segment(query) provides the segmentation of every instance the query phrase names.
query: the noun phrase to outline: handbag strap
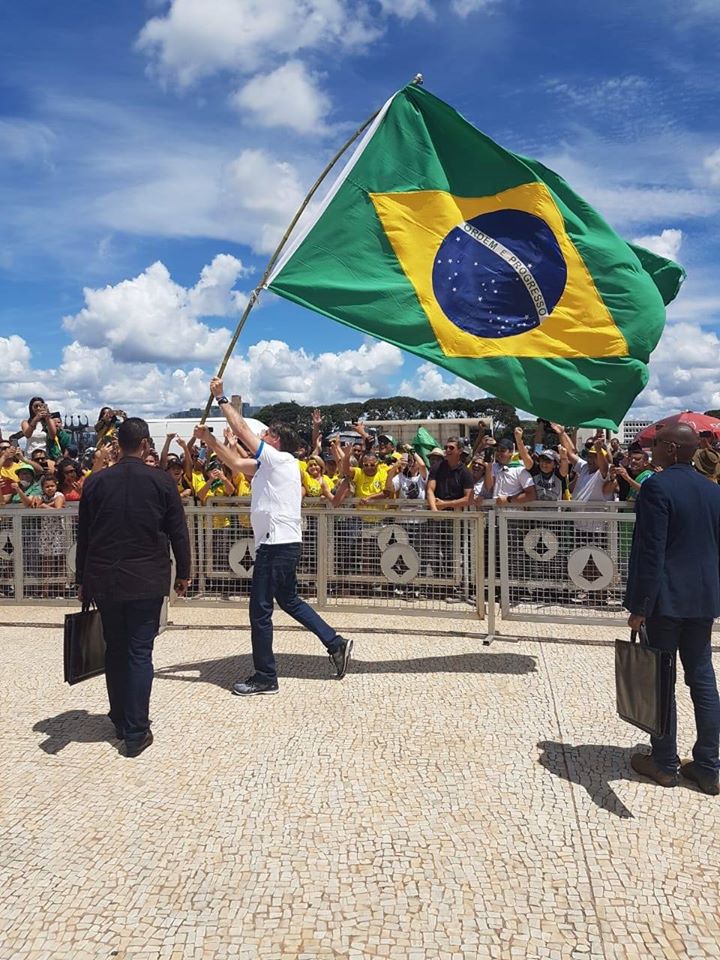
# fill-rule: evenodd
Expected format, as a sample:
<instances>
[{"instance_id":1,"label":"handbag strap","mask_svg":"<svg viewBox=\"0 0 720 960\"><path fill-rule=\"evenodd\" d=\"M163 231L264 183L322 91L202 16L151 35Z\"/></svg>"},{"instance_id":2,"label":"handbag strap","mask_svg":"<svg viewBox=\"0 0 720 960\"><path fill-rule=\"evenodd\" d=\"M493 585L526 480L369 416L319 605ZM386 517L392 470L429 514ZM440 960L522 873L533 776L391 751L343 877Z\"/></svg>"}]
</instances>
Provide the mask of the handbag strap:
<instances>
[{"instance_id":1,"label":"handbag strap","mask_svg":"<svg viewBox=\"0 0 720 960\"><path fill-rule=\"evenodd\" d=\"M636 643L639 634L640 645L648 646L649 644L646 627L643 623L638 630L640 631L632 630L630 639L632 643Z\"/></svg>"}]
</instances>

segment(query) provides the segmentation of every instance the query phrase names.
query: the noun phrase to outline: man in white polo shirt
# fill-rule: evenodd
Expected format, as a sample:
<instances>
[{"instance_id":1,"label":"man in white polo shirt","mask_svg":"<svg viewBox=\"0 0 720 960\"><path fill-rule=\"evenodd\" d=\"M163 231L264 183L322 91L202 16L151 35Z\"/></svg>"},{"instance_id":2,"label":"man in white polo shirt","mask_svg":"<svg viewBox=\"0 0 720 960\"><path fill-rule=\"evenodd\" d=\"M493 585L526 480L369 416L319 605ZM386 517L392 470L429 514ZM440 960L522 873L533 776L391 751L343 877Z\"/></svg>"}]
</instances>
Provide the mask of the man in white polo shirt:
<instances>
[{"instance_id":1,"label":"man in white polo shirt","mask_svg":"<svg viewBox=\"0 0 720 960\"><path fill-rule=\"evenodd\" d=\"M234 684L233 692L238 695L273 694L278 692L277 670L272 647L273 637L272 614L274 600L287 613L317 636L325 646L339 678L345 676L353 643L337 634L297 593L296 570L302 551L301 512L302 494L300 472L293 454L299 441L294 432L284 424L273 424L258 438L225 395L221 379L212 378L210 391L242 446L253 453L252 458L242 458L230 448L219 443L205 427L196 427L196 437L205 442L212 451L235 471L253 478L251 489L251 517L256 549L250 600L250 618L254 673L245 680Z\"/></svg>"}]
</instances>

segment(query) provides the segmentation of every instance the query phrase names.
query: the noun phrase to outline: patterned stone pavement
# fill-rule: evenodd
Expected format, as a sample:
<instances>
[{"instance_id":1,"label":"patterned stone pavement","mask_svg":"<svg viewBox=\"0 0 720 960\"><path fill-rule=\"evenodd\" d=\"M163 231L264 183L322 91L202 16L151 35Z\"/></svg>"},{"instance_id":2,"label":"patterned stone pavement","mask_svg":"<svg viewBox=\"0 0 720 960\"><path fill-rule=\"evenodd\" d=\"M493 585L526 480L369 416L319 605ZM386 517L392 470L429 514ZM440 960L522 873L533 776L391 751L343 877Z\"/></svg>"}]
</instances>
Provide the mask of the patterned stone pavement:
<instances>
[{"instance_id":1,"label":"patterned stone pavement","mask_svg":"<svg viewBox=\"0 0 720 960\"><path fill-rule=\"evenodd\" d=\"M61 633L55 626L2 627L2 797L0 803L0 958L11 960L149 960L389 958L407 960L475 960L479 958L644 958L717 957L720 928L720 804L686 786L665 790L640 780L628 767L629 754L644 737L614 717L612 647L599 643L567 643L551 636L497 641L488 649L477 639L449 634L473 628L456 622L418 621L389 615L346 618L342 630L355 638L355 658L347 679L337 682L317 640L296 630L278 630L281 695L243 700L228 694L229 684L249 671L247 629L210 629L245 616L227 608L221 612L182 609L173 617L187 628L167 630L156 643L156 678L153 695L155 744L136 761L121 756L107 717L102 677L72 688L61 683ZM57 621L57 612L5 607L0 620ZM691 745L691 710L683 687L679 703L683 746ZM567 626L554 632L606 639L615 633Z\"/></svg>"}]
</instances>

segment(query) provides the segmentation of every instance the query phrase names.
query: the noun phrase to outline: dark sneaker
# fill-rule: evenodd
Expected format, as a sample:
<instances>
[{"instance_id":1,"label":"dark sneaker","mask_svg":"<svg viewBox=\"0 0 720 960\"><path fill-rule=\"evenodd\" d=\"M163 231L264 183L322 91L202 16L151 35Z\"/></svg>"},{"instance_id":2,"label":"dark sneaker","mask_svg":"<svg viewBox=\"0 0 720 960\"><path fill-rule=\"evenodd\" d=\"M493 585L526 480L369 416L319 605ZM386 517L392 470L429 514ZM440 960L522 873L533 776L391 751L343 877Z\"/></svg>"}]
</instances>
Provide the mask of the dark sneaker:
<instances>
[{"instance_id":1,"label":"dark sneaker","mask_svg":"<svg viewBox=\"0 0 720 960\"><path fill-rule=\"evenodd\" d=\"M337 649L329 654L329 658L335 667L338 679L342 679L345 676L349 662L353 645L353 641L337 636L340 643Z\"/></svg>"},{"instance_id":2,"label":"dark sneaker","mask_svg":"<svg viewBox=\"0 0 720 960\"><path fill-rule=\"evenodd\" d=\"M126 743L126 756L132 758L137 757L153 743L154 739L152 732L148 731L144 738L138 743Z\"/></svg>"},{"instance_id":3,"label":"dark sneaker","mask_svg":"<svg viewBox=\"0 0 720 960\"><path fill-rule=\"evenodd\" d=\"M720 795L720 782L718 776L714 776L699 769L693 761L682 761L680 768L680 772L683 777L695 783L702 792L708 795L715 796Z\"/></svg>"},{"instance_id":4,"label":"dark sneaker","mask_svg":"<svg viewBox=\"0 0 720 960\"><path fill-rule=\"evenodd\" d=\"M250 676L244 681L237 682L233 686L232 691L235 695L244 696L266 694L276 694L280 691L277 680L267 681L261 679L255 676Z\"/></svg>"},{"instance_id":5,"label":"dark sneaker","mask_svg":"<svg viewBox=\"0 0 720 960\"><path fill-rule=\"evenodd\" d=\"M631 767L638 773L654 781L664 787L673 787L677 786L679 779L677 773L671 773L659 767L659 766L650 754L638 753L631 756Z\"/></svg>"}]
</instances>

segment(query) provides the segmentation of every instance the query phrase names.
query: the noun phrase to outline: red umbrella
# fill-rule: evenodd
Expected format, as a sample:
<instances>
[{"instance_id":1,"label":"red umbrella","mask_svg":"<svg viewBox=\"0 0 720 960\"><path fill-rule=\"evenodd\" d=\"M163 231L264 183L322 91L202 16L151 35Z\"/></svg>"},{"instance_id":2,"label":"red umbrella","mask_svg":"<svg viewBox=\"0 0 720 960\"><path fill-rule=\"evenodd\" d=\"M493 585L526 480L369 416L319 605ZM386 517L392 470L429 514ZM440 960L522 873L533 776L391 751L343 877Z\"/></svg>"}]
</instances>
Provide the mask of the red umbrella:
<instances>
[{"instance_id":1,"label":"red umbrella","mask_svg":"<svg viewBox=\"0 0 720 960\"><path fill-rule=\"evenodd\" d=\"M661 419L655 424L645 428L637 434L633 442L637 443L644 447L650 447L654 438L657 426L684 423L688 424L698 433L708 431L713 433L716 439L720 439L720 419L690 411L686 411Z\"/></svg>"}]
</instances>

